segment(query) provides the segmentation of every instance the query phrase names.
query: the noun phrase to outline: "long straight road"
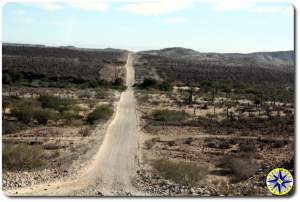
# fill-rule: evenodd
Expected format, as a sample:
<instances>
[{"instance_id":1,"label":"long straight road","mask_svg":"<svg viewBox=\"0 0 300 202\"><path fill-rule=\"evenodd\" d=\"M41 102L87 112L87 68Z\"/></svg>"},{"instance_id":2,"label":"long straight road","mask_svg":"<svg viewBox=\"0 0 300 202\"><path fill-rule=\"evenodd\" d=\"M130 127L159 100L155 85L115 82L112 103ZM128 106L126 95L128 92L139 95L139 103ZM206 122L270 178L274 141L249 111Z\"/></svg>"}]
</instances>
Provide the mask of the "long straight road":
<instances>
[{"instance_id":1,"label":"long straight road","mask_svg":"<svg viewBox=\"0 0 300 202\"><path fill-rule=\"evenodd\" d=\"M126 67L127 76L126 80L127 90L122 93L117 109L115 118L110 125L103 143L97 155L97 162L93 165L87 176L92 178L100 173L102 190L105 195L131 193L135 193L135 191L131 184L131 180L136 172L137 154L138 149L137 144L137 127L136 106L136 102L132 86L134 83L134 70L132 66L132 54L128 54L128 57Z\"/></svg>"},{"instance_id":2,"label":"long straight road","mask_svg":"<svg viewBox=\"0 0 300 202\"><path fill-rule=\"evenodd\" d=\"M117 105L115 116L108 128L102 144L93 161L84 174L75 180L42 185L12 191L9 195L29 195L34 196L57 195L62 196L83 195L92 195L97 191L106 196L135 195L144 195L136 191L131 182L136 172L137 164L137 154L138 150L137 139L137 127L136 102L132 86L134 83L134 70L132 64L132 54L129 52L126 65L126 80L127 90L123 92Z\"/></svg>"}]
</instances>

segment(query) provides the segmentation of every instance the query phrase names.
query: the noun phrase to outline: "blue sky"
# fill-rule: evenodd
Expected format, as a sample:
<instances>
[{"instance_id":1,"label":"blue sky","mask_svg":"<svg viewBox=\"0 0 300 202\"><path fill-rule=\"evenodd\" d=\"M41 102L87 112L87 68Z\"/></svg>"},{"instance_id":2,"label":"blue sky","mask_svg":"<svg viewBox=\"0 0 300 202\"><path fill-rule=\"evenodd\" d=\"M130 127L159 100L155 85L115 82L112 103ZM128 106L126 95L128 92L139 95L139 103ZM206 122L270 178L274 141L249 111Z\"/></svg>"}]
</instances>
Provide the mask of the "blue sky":
<instances>
[{"instance_id":1,"label":"blue sky","mask_svg":"<svg viewBox=\"0 0 300 202\"><path fill-rule=\"evenodd\" d=\"M263 51L294 50L293 31L293 8L291 4L285 3L259 3L247 0L239 1L224 0L220 1L214 0L209 1L203 0L149 0L143 1L133 0L91 1L87 3L76 1L70 1L39 3L8 3L3 6L2 13L3 26L2 37L3 42L42 44L55 46L66 45L73 45L78 47L101 48L111 47L128 49L133 51L171 47L182 47L191 48L203 52L239 52L244 53L248 52Z\"/></svg>"}]
</instances>

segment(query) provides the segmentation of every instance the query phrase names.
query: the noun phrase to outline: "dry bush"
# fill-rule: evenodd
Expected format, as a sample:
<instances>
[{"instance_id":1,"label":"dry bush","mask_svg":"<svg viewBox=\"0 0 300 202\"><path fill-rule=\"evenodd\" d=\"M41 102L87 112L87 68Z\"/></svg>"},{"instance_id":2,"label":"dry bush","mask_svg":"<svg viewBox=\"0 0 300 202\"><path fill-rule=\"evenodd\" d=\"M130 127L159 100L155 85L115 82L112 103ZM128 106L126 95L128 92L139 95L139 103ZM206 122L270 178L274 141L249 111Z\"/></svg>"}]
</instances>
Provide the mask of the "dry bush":
<instances>
[{"instance_id":1,"label":"dry bush","mask_svg":"<svg viewBox=\"0 0 300 202\"><path fill-rule=\"evenodd\" d=\"M154 137L156 138L152 138L150 139L145 141L144 144L146 149L152 149L152 147L153 147L155 143L160 141L160 138L158 137Z\"/></svg>"},{"instance_id":2,"label":"dry bush","mask_svg":"<svg viewBox=\"0 0 300 202\"><path fill-rule=\"evenodd\" d=\"M15 121L9 121L3 120L2 125L2 133L3 135L8 134L14 133L20 130L20 123Z\"/></svg>"},{"instance_id":3,"label":"dry bush","mask_svg":"<svg viewBox=\"0 0 300 202\"><path fill-rule=\"evenodd\" d=\"M209 142L205 145L210 148L222 149L226 149L230 148L231 145L234 144L234 141L231 141L229 138L228 140L224 139L206 138L208 139L205 139L205 142Z\"/></svg>"},{"instance_id":4,"label":"dry bush","mask_svg":"<svg viewBox=\"0 0 300 202\"><path fill-rule=\"evenodd\" d=\"M3 168L9 170L19 170L32 169L37 168L45 164L44 153L44 151L41 145L29 145L22 143L20 144L15 145L11 144L8 144L4 145L2 152L4 152L2 154Z\"/></svg>"},{"instance_id":5,"label":"dry bush","mask_svg":"<svg viewBox=\"0 0 300 202\"><path fill-rule=\"evenodd\" d=\"M79 130L79 134L84 137L86 137L90 135L91 128L87 126L88 127L84 127Z\"/></svg>"},{"instance_id":6,"label":"dry bush","mask_svg":"<svg viewBox=\"0 0 300 202\"><path fill-rule=\"evenodd\" d=\"M160 175L179 184L186 186L194 186L208 174L208 168L205 166L201 166L196 163L191 162L177 161L177 162L165 159L161 159L159 160L155 160L152 162L152 166L158 171Z\"/></svg>"},{"instance_id":7,"label":"dry bush","mask_svg":"<svg viewBox=\"0 0 300 202\"><path fill-rule=\"evenodd\" d=\"M246 142L248 143L240 143L239 148L240 152L242 152L251 153L256 152L256 147L254 143L252 143Z\"/></svg>"},{"instance_id":8,"label":"dry bush","mask_svg":"<svg viewBox=\"0 0 300 202\"><path fill-rule=\"evenodd\" d=\"M41 102L41 106L44 108L47 108L56 110L60 112L65 112L63 111L69 110L71 105L75 104L75 101L71 99L60 98L60 97L48 95L39 95L41 96L37 99Z\"/></svg>"},{"instance_id":9,"label":"dry bush","mask_svg":"<svg viewBox=\"0 0 300 202\"><path fill-rule=\"evenodd\" d=\"M189 114L185 112L181 111L170 110L164 109L166 110L155 110L152 114L152 116L154 120L163 122L168 123L179 124L181 123L189 117Z\"/></svg>"},{"instance_id":10,"label":"dry bush","mask_svg":"<svg viewBox=\"0 0 300 202\"><path fill-rule=\"evenodd\" d=\"M112 115L113 113L113 109L111 105L102 105L97 107L96 108L96 109L90 113L88 115L86 120L89 124L93 124L98 120L105 120L109 119Z\"/></svg>"},{"instance_id":11,"label":"dry bush","mask_svg":"<svg viewBox=\"0 0 300 202\"><path fill-rule=\"evenodd\" d=\"M18 120L26 124L28 124L33 118L34 114L34 110L32 106L25 104L20 104L12 108L11 114L17 118L17 120Z\"/></svg>"},{"instance_id":12,"label":"dry bush","mask_svg":"<svg viewBox=\"0 0 300 202\"><path fill-rule=\"evenodd\" d=\"M37 120L39 124L47 124L48 120L54 120L56 119L56 115L57 115L55 111L48 109L35 109L33 113L33 118Z\"/></svg>"},{"instance_id":13,"label":"dry bush","mask_svg":"<svg viewBox=\"0 0 300 202\"><path fill-rule=\"evenodd\" d=\"M64 145L60 144L60 140L52 140L50 141L49 141L43 144L43 148L47 150L54 150L66 147Z\"/></svg>"},{"instance_id":14,"label":"dry bush","mask_svg":"<svg viewBox=\"0 0 300 202\"><path fill-rule=\"evenodd\" d=\"M226 169L232 173L232 181L235 182L236 182L248 179L250 177L255 174L255 173L259 167L257 163L253 160L251 154L249 158L243 158L235 156L230 155L226 155L220 159L218 166L222 168Z\"/></svg>"}]
</instances>

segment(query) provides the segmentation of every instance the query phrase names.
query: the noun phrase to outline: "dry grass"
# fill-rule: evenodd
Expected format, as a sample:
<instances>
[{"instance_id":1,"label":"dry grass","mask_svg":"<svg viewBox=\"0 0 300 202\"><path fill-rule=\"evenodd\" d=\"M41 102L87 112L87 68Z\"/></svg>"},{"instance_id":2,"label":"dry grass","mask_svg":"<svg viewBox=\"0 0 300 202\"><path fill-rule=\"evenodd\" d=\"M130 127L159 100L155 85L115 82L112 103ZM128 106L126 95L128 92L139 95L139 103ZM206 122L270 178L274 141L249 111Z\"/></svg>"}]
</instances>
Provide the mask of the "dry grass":
<instances>
[{"instance_id":1,"label":"dry grass","mask_svg":"<svg viewBox=\"0 0 300 202\"><path fill-rule=\"evenodd\" d=\"M34 145L20 144L14 145L10 144L6 144L3 148L2 155L3 164L3 168L9 170L19 170L32 169L37 168L45 164L44 153L44 151L41 145Z\"/></svg>"},{"instance_id":2,"label":"dry grass","mask_svg":"<svg viewBox=\"0 0 300 202\"><path fill-rule=\"evenodd\" d=\"M218 166L227 170L231 172L232 174L232 182L236 182L248 179L249 177L253 176L259 167L259 165L255 162L253 161L252 157L249 153L248 158L246 158L238 157L230 155L227 155L221 158Z\"/></svg>"},{"instance_id":3,"label":"dry grass","mask_svg":"<svg viewBox=\"0 0 300 202\"><path fill-rule=\"evenodd\" d=\"M205 166L201 166L196 163L191 162L177 161L173 161L165 159L161 159L159 160L155 160L152 162L152 166L158 171L160 175L179 184L187 186L194 186L208 174L208 168Z\"/></svg>"}]
</instances>

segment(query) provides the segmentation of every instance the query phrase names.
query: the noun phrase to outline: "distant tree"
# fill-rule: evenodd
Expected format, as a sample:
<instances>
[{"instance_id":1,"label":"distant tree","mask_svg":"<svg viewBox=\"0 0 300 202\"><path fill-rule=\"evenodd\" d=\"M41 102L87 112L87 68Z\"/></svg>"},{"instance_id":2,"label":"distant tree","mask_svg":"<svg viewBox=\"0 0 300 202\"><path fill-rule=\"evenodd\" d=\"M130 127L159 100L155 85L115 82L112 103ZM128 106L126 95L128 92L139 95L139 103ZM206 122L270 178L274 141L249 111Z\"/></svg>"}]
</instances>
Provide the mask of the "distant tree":
<instances>
[{"instance_id":1,"label":"distant tree","mask_svg":"<svg viewBox=\"0 0 300 202\"><path fill-rule=\"evenodd\" d=\"M172 84L170 82L164 81L160 84L159 85L159 89L162 91L171 91L173 88Z\"/></svg>"},{"instance_id":2,"label":"distant tree","mask_svg":"<svg viewBox=\"0 0 300 202\"><path fill-rule=\"evenodd\" d=\"M116 78L113 84L113 85L117 86L121 86L124 85L124 80L121 78Z\"/></svg>"},{"instance_id":3,"label":"distant tree","mask_svg":"<svg viewBox=\"0 0 300 202\"><path fill-rule=\"evenodd\" d=\"M140 88L144 89L151 88L156 88L156 87L158 83L156 80L148 78L147 78L145 79L144 79L142 83L140 85L139 84Z\"/></svg>"}]
</instances>

